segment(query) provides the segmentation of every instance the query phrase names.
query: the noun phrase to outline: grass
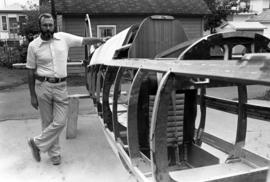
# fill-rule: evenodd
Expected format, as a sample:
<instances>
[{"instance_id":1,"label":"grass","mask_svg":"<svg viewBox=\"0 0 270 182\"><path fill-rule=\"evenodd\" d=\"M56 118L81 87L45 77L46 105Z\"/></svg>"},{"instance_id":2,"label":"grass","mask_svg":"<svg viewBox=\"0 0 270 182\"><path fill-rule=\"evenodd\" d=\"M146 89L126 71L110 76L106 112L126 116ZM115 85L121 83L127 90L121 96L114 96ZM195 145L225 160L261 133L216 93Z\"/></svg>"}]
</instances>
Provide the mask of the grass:
<instances>
[{"instance_id":1,"label":"grass","mask_svg":"<svg viewBox=\"0 0 270 182\"><path fill-rule=\"evenodd\" d=\"M8 88L12 88L18 86L22 84L27 83L27 70L21 69L12 69L0 66L0 90L2 90Z\"/></svg>"},{"instance_id":2,"label":"grass","mask_svg":"<svg viewBox=\"0 0 270 182\"><path fill-rule=\"evenodd\" d=\"M68 76L67 81L67 85L70 86L85 86L86 84L85 77L83 76L75 75L73 76Z\"/></svg>"}]
</instances>

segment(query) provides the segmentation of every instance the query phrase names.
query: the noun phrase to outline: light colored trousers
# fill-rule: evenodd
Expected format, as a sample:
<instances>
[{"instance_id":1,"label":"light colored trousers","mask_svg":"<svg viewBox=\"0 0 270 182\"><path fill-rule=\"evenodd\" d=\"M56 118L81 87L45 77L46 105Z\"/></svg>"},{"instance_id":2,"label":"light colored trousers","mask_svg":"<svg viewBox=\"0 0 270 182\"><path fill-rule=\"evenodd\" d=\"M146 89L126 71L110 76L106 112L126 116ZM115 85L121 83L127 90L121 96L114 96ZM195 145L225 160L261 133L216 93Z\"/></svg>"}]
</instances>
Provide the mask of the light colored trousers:
<instances>
[{"instance_id":1,"label":"light colored trousers","mask_svg":"<svg viewBox=\"0 0 270 182\"><path fill-rule=\"evenodd\" d=\"M43 82L36 80L36 87L35 87L37 95L42 124L42 133L34 138L35 143L42 152L48 152L49 157L60 155L59 136L64 128L66 123L68 110L68 101L67 84L66 82L54 83L50 83L45 81Z\"/></svg>"}]
</instances>

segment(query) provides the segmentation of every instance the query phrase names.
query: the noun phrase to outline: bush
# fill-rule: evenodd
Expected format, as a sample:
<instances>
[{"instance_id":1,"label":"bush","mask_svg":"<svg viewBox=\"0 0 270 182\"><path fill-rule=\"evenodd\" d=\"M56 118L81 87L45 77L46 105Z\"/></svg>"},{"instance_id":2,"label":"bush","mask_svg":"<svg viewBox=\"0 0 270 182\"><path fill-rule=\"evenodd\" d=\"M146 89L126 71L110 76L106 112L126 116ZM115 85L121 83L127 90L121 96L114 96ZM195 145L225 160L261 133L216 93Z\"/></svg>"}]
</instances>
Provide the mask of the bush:
<instances>
[{"instance_id":1,"label":"bush","mask_svg":"<svg viewBox=\"0 0 270 182\"><path fill-rule=\"evenodd\" d=\"M18 49L20 54L19 62L22 63L26 63L27 53L28 45L29 44L25 43L19 46L18 45Z\"/></svg>"},{"instance_id":2,"label":"bush","mask_svg":"<svg viewBox=\"0 0 270 182\"><path fill-rule=\"evenodd\" d=\"M25 63L26 61L27 49L28 45L24 44L13 47L5 47L7 46L0 47L0 65L5 67L12 68L12 64L17 63Z\"/></svg>"},{"instance_id":3,"label":"bush","mask_svg":"<svg viewBox=\"0 0 270 182\"><path fill-rule=\"evenodd\" d=\"M1 55L1 66L6 66L4 67L12 68L12 64L15 63L19 62L19 51L15 48L7 48L9 49L4 49L1 53L2 57Z\"/></svg>"}]
</instances>

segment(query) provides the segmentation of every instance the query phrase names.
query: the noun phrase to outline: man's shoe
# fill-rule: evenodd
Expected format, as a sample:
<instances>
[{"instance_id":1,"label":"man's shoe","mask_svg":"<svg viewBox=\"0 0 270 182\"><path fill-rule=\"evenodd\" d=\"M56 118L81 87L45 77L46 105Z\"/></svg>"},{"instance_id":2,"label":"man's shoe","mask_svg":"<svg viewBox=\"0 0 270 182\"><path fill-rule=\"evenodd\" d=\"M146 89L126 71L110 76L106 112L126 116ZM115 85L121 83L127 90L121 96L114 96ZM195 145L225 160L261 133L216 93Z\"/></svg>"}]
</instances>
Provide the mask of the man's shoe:
<instances>
[{"instance_id":1,"label":"man's shoe","mask_svg":"<svg viewBox=\"0 0 270 182\"><path fill-rule=\"evenodd\" d=\"M60 156L55 156L51 157L51 162L52 160L53 165L57 165L61 164L61 156L59 155Z\"/></svg>"},{"instance_id":2,"label":"man's shoe","mask_svg":"<svg viewBox=\"0 0 270 182\"><path fill-rule=\"evenodd\" d=\"M39 162L41 161L40 152L39 148L37 147L35 143L33 138L29 138L31 139L28 139L28 145L30 146L32 153L33 156L36 161Z\"/></svg>"}]
</instances>

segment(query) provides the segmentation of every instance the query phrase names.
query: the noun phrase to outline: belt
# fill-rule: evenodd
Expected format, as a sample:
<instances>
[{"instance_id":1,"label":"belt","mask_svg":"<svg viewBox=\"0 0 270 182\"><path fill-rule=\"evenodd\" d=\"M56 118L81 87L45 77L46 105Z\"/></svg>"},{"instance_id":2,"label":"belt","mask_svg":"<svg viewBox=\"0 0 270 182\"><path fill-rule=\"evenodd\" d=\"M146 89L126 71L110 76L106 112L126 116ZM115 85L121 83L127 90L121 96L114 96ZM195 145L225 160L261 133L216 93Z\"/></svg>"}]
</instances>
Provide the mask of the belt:
<instances>
[{"instance_id":1,"label":"belt","mask_svg":"<svg viewBox=\"0 0 270 182\"><path fill-rule=\"evenodd\" d=\"M52 83L58 83L62 82L66 80L66 77L61 78L53 77L49 77L37 76L36 74L35 78L38 80L42 82L45 81Z\"/></svg>"}]
</instances>

